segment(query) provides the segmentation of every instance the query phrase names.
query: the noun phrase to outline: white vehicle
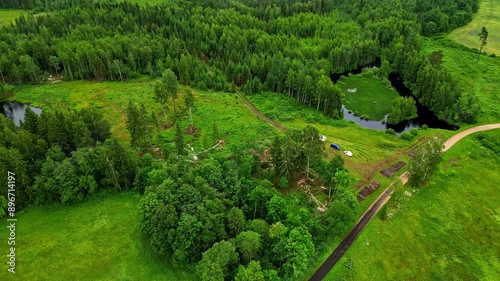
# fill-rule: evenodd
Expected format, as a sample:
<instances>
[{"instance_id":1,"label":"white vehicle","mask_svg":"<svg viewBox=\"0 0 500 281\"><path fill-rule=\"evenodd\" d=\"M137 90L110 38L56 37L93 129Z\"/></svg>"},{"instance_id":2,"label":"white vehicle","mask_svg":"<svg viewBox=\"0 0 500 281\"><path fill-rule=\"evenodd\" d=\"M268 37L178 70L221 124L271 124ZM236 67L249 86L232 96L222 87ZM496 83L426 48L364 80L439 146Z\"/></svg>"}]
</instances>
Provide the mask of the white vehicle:
<instances>
[{"instance_id":1,"label":"white vehicle","mask_svg":"<svg viewBox=\"0 0 500 281\"><path fill-rule=\"evenodd\" d=\"M350 151L344 151L344 152L347 156L352 157L353 155L354 154Z\"/></svg>"}]
</instances>

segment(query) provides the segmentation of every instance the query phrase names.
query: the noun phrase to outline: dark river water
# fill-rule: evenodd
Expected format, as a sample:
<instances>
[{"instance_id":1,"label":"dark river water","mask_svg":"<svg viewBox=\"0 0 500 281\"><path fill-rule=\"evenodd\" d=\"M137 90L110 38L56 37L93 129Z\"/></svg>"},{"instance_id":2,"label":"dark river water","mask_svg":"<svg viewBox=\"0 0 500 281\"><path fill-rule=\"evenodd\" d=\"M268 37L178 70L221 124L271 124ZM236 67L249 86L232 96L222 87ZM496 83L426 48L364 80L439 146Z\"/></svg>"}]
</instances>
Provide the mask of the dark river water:
<instances>
[{"instance_id":1,"label":"dark river water","mask_svg":"<svg viewBox=\"0 0 500 281\"><path fill-rule=\"evenodd\" d=\"M346 120L353 121L363 127L378 130L386 130L390 128L394 129L399 134L405 131L409 131L413 128L418 128L422 125L426 124L430 128L435 128L451 130L455 130L459 129L459 126L450 125L446 122L441 120L430 110L419 102L412 94L411 90L405 86L403 81L400 75L396 73L391 73L388 78L396 91L402 96L408 97L409 96L413 97L416 102L418 117L410 120L404 121L398 124L394 125L387 124L384 120L386 120L387 120L387 114L383 120L367 120L361 119L358 115L357 117L344 106L343 107L344 117ZM360 74L365 67L380 67L380 60L378 57L375 62L358 68L354 70L345 72L340 74L334 74L330 77L335 84L342 76L346 76L349 74Z\"/></svg>"},{"instance_id":2,"label":"dark river water","mask_svg":"<svg viewBox=\"0 0 500 281\"><path fill-rule=\"evenodd\" d=\"M16 126L19 126L21 121L23 121L25 116L25 109L28 107L38 115L40 115L42 109L25 104L20 103L16 102L3 102L1 103L0 104L0 113L4 114L9 119L13 120Z\"/></svg>"}]
</instances>

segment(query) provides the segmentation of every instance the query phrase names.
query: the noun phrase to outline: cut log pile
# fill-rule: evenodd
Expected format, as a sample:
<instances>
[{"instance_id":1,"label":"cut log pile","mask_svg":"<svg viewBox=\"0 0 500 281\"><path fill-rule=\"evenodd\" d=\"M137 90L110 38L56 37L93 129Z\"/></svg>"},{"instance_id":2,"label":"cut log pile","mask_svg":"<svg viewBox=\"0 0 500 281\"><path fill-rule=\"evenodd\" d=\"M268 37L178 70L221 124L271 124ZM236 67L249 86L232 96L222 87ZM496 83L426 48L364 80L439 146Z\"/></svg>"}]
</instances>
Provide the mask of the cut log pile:
<instances>
[{"instance_id":1,"label":"cut log pile","mask_svg":"<svg viewBox=\"0 0 500 281\"><path fill-rule=\"evenodd\" d=\"M367 186L362 189L359 193L357 197L358 201L362 201L365 200L366 197L371 194L378 189L381 185L379 182L375 181L371 183Z\"/></svg>"},{"instance_id":2,"label":"cut log pile","mask_svg":"<svg viewBox=\"0 0 500 281\"><path fill-rule=\"evenodd\" d=\"M407 164L403 161L400 161L389 168L381 171L381 174L388 178L391 177L398 171Z\"/></svg>"}]
</instances>

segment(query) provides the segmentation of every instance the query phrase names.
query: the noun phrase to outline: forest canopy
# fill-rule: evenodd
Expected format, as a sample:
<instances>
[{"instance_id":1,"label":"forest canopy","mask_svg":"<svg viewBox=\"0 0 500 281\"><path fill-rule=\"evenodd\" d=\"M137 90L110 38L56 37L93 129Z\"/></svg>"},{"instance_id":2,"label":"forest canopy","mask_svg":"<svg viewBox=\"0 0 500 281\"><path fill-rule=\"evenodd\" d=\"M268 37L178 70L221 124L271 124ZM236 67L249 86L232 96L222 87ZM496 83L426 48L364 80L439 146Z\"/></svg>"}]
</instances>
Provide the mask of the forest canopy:
<instances>
[{"instance_id":1,"label":"forest canopy","mask_svg":"<svg viewBox=\"0 0 500 281\"><path fill-rule=\"evenodd\" d=\"M42 83L50 75L61 75L67 80L81 79L104 80L129 80L141 75L160 76L165 69L171 69L182 84L197 88L233 91L238 88L247 93L270 91L287 94L304 104L313 106L335 119L342 118L342 93L336 86L326 82L330 76L366 65L381 57L390 61L391 70L401 73L411 89L420 93L419 101L431 108L441 119L454 123L471 120L470 116L463 117L460 99L462 94L456 82L439 65L432 65L425 59L419 59L421 33L428 34L445 31L454 26L464 23L477 8L477 1L431 1L387 1L249 1L172 1L156 6L142 6L128 2L77 0L79 1L29 1L25 0L2 4L11 7L30 7L51 12L35 15L25 15L0 31L0 75L5 83ZM419 76L425 78L440 77L439 86L428 94L425 89L431 88L421 81L415 82ZM442 29L435 29L428 26L434 23ZM444 6L458 9L439 8Z\"/></svg>"}]
</instances>

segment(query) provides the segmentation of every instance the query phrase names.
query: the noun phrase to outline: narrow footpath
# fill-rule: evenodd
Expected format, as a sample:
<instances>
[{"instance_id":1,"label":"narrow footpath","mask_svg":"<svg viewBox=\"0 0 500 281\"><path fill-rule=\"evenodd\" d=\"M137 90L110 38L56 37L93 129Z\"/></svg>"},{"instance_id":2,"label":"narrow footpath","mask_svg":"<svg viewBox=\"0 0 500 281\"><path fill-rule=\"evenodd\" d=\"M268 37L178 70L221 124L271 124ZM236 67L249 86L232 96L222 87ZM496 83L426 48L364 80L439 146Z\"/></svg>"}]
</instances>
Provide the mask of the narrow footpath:
<instances>
[{"instance_id":1,"label":"narrow footpath","mask_svg":"<svg viewBox=\"0 0 500 281\"><path fill-rule=\"evenodd\" d=\"M309 281L319 281L323 280L333 267L341 258L359 235L363 229L391 197L391 186L385 189L382 193L360 218L360 219L343 240L326 260L310 278ZM496 129L500 129L500 123L483 125L471 128L458 133L447 140L444 144L443 152L448 150L461 139L473 133L481 131ZM408 182L407 171L398 178L405 184Z\"/></svg>"}]
</instances>

